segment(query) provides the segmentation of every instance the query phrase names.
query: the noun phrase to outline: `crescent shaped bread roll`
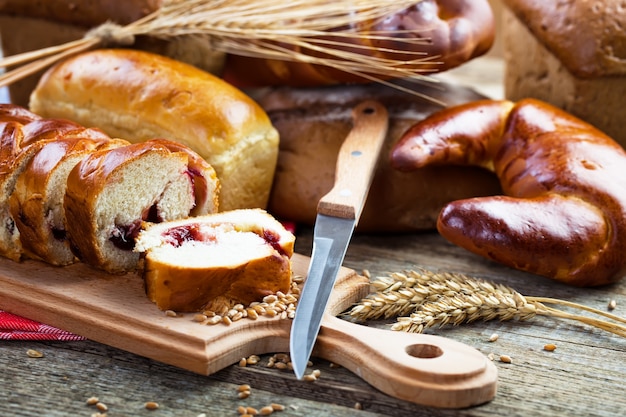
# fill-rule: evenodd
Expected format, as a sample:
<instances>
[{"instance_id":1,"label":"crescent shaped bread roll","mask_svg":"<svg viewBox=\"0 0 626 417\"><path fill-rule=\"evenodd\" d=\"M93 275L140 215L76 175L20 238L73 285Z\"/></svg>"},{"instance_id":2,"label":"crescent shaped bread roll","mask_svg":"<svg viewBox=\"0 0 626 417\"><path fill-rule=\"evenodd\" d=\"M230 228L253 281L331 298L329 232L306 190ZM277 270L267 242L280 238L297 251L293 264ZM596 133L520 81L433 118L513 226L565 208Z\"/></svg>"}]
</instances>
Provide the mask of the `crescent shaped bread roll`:
<instances>
[{"instance_id":1,"label":"crescent shaped bread roll","mask_svg":"<svg viewBox=\"0 0 626 417\"><path fill-rule=\"evenodd\" d=\"M44 117L65 118L88 127L99 127L112 137L120 137L135 143L155 138L164 138L184 144L195 151L215 169L221 184L220 209L227 210L238 208L262 208L266 206L271 188L278 152L278 134L263 109L244 93L222 80L193 66L151 53L126 49L101 49L78 55L60 63L46 72L31 95L30 106L32 111Z\"/></svg>"},{"instance_id":2,"label":"crescent shaped bread roll","mask_svg":"<svg viewBox=\"0 0 626 417\"><path fill-rule=\"evenodd\" d=\"M219 296L245 305L262 300L264 296L280 291L287 293L291 284L291 257L293 253L295 237L267 212L259 209L242 209L147 226L138 236L135 250L144 253L144 279L148 296L161 310L188 311L199 311Z\"/></svg>"},{"instance_id":3,"label":"crescent shaped bread roll","mask_svg":"<svg viewBox=\"0 0 626 417\"><path fill-rule=\"evenodd\" d=\"M438 218L437 227L440 234L449 241L486 258L517 269L548 277L575 286L596 286L609 284L622 279L626 272L626 151L614 140L593 126L556 107L535 99L526 99L515 102L504 100L483 100L444 109L410 128L395 146L391 154L392 166L406 172L434 164L471 164L491 167L501 182L503 194L457 200L445 205Z\"/></svg>"},{"instance_id":4,"label":"crescent shaped bread roll","mask_svg":"<svg viewBox=\"0 0 626 417\"><path fill-rule=\"evenodd\" d=\"M152 140L117 148L95 152L79 162L69 174L64 202L67 220L67 231L74 252L79 259L92 266L114 274L137 269L140 254L133 252L134 239L139 232L143 221L157 222L185 218L193 214L201 215L216 212L219 183L213 168L190 150L183 151L180 145L170 146L167 140ZM201 192L196 187L201 185L205 188Z\"/></svg>"}]
</instances>

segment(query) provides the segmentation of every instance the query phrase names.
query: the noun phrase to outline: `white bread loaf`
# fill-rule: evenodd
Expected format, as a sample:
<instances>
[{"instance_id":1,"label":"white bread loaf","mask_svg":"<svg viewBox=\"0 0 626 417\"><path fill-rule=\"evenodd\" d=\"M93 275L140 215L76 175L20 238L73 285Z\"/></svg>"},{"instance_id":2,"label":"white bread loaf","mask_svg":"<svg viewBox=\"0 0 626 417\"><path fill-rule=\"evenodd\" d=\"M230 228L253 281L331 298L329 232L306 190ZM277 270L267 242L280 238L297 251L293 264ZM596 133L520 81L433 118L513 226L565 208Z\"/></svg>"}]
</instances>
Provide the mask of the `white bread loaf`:
<instances>
[{"instance_id":1,"label":"white bread loaf","mask_svg":"<svg viewBox=\"0 0 626 417\"><path fill-rule=\"evenodd\" d=\"M126 141L106 138L98 140L86 137L67 137L51 140L44 140L37 143L36 149L28 159L16 180L14 189L9 198L9 209L19 233L23 254L29 258L42 260L53 265L65 265L73 263L75 259L66 237L66 221L63 203L68 175L75 165L87 155L97 150L127 145Z\"/></svg>"},{"instance_id":2,"label":"white bread loaf","mask_svg":"<svg viewBox=\"0 0 626 417\"><path fill-rule=\"evenodd\" d=\"M281 291L285 293L289 290L291 282L291 257L293 253L295 237L267 212L259 209L241 209L171 222L165 222L148 226L138 236L135 250L144 253L144 279L148 296L161 310L188 311L199 311L217 297L221 297L244 304L262 300L264 296Z\"/></svg>"},{"instance_id":3,"label":"white bread loaf","mask_svg":"<svg viewBox=\"0 0 626 417\"><path fill-rule=\"evenodd\" d=\"M157 137L178 141L194 150L214 167L222 186L220 197L220 209L227 210L238 208L265 208L269 197L278 153L278 135L264 111L249 97L224 81L194 67L156 54L124 49L104 49L81 54L58 64L44 75L31 97L30 106L32 111L45 117L58 117L72 120L84 126L97 126L113 137L121 137L136 143Z\"/></svg>"},{"instance_id":4,"label":"white bread loaf","mask_svg":"<svg viewBox=\"0 0 626 417\"><path fill-rule=\"evenodd\" d=\"M216 212L219 183L213 168L191 150L179 144L163 140L151 140L144 142L92 153L78 163L68 176L64 201L67 223L67 233L77 257L90 265L112 273L126 272L138 268L139 254L133 251L134 239L139 232L143 221L159 222Z\"/></svg>"},{"instance_id":5,"label":"white bread loaf","mask_svg":"<svg viewBox=\"0 0 626 417\"><path fill-rule=\"evenodd\" d=\"M626 34L626 10L621 2L611 1L579 0L568 2L566 6L554 1L518 0L503 0L503 45L506 68L505 73L505 97L515 102L525 98L536 98L556 106L593 125L614 139L623 146L626 146L626 128L623 122L623 106L626 87Z\"/></svg>"}]
</instances>

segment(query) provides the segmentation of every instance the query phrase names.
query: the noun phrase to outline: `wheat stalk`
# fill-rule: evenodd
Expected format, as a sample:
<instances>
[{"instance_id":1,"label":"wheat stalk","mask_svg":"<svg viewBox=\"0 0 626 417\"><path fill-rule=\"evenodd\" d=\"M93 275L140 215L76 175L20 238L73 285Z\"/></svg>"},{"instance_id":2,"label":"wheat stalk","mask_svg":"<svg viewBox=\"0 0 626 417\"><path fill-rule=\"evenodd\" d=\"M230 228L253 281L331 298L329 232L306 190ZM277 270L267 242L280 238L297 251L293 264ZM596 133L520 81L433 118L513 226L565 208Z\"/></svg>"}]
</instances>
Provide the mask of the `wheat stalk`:
<instances>
[{"instance_id":1,"label":"wheat stalk","mask_svg":"<svg viewBox=\"0 0 626 417\"><path fill-rule=\"evenodd\" d=\"M168 0L161 8L139 20L125 26L106 23L91 30L82 39L58 46L5 58L0 64L2 68L35 61L0 76L0 86L4 86L33 73L67 56L98 47L113 45L132 45L136 36L143 35L166 39L182 36L204 37L214 51L253 57L302 62L327 66L383 83L383 78L427 79L420 71L420 64L432 64L438 57L427 56L419 52L408 52L427 40L411 36L401 37L403 30L387 32L359 32L353 28L360 23L380 19L413 6L422 0L353 0L349 2L321 0L294 0L287 2L280 0ZM384 50L390 57L394 54L413 55L414 59L406 60L380 57L368 53L376 48L364 45L356 46L354 40L382 40L391 39L404 44L399 50Z\"/></svg>"},{"instance_id":2,"label":"wheat stalk","mask_svg":"<svg viewBox=\"0 0 626 417\"><path fill-rule=\"evenodd\" d=\"M626 337L626 319L597 309L564 300L542 297L526 297L510 287L457 273L441 272L434 272L424 269L419 269L377 278L372 284L374 291L345 314L346 318L355 321L364 321L396 317L397 321L392 326L392 330L420 333L427 328L435 326L458 325L479 320L516 320L523 321L542 316L574 320L621 336ZM617 323L596 318L570 313L545 304L559 305L599 315L611 319Z\"/></svg>"}]
</instances>

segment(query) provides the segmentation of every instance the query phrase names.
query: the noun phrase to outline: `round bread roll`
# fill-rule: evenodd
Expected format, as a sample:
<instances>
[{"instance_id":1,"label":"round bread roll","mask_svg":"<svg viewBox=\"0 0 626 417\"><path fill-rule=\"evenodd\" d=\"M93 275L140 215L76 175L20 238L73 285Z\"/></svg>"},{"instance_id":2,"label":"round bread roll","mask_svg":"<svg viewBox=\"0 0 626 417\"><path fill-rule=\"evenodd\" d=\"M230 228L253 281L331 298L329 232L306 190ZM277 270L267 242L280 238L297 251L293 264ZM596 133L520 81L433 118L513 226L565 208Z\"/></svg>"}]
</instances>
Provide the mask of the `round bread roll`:
<instances>
[{"instance_id":1,"label":"round bread roll","mask_svg":"<svg viewBox=\"0 0 626 417\"><path fill-rule=\"evenodd\" d=\"M468 102L484 97L470 89L441 83L436 85L404 85L410 88L419 88L419 92L431 98L429 99L378 84L295 89L289 88L266 89L250 92L267 112L281 136L279 159L268 209L277 218L310 225L314 223L318 200L332 188L338 150L351 128L351 109L365 99L375 99L387 107L390 118L389 131L357 230L378 232L431 230L435 228L438 214L446 203L467 197L489 195L500 192L499 180L491 173L477 167L430 167L407 173L394 170L389 164L389 153L392 146L410 126L446 105Z\"/></svg>"},{"instance_id":2,"label":"round bread roll","mask_svg":"<svg viewBox=\"0 0 626 417\"><path fill-rule=\"evenodd\" d=\"M221 184L219 207L223 210L242 208L265 208L269 197L278 153L278 134L263 109L244 93L220 79L190 65L151 53L127 49L104 49L81 54L60 63L46 72L31 96L30 109L43 117L70 119L84 126L99 127L112 137L120 137L135 143L155 138L164 138L184 144L195 151L215 169Z\"/></svg>"}]
</instances>

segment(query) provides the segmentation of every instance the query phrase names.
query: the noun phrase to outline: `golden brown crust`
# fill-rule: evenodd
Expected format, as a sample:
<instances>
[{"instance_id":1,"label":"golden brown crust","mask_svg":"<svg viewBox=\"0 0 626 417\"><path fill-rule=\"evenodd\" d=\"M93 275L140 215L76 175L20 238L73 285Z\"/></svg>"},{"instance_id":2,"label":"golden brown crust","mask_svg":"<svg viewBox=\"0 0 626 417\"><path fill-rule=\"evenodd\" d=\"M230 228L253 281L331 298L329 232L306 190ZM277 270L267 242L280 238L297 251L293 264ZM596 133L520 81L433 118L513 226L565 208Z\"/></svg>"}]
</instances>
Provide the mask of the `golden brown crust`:
<instances>
[{"instance_id":1,"label":"golden brown crust","mask_svg":"<svg viewBox=\"0 0 626 417\"><path fill-rule=\"evenodd\" d=\"M619 280L626 269L626 196L623 185L626 151L610 138L592 126L555 107L534 99L527 99L514 103L503 101L480 101L463 106L450 108L413 126L399 141L392 154L393 165L406 172L431 164L491 164L502 185L504 195L454 201L445 207L438 220L438 230L448 240L480 255L512 267L553 278L577 286L603 285ZM462 120L472 119L477 129L468 131Z\"/></svg>"},{"instance_id":2,"label":"golden brown crust","mask_svg":"<svg viewBox=\"0 0 626 417\"><path fill-rule=\"evenodd\" d=\"M371 48L377 52L366 51L379 58L392 59L398 62L407 62L426 57L427 61L415 65L407 64L407 68L431 73L444 71L457 66L487 52L492 46L495 33L493 13L487 0L423 0L412 7L378 22L365 22L349 29L360 32L387 33L391 31L411 31L393 39L361 40L355 43ZM239 85L252 86L278 85L299 86L315 86L353 82L370 82L368 79L331 68L301 63L249 58L233 55L228 57L224 72L224 78ZM422 42L410 43L402 42L403 36L414 40L426 39ZM363 51L356 48L349 51L358 53ZM402 53L389 52L393 49L402 51ZM303 52L298 48L294 48L296 52ZM425 54L416 56L415 52ZM313 51L306 52L315 55Z\"/></svg>"},{"instance_id":3,"label":"golden brown crust","mask_svg":"<svg viewBox=\"0 0 626 417\"><path fill-rule=\"evenodd\" d=\"M60 117L69 119L85 126L98 126L113 137L122 137L134 142L158 138L175 140L194 150L214 167L222 184L220 205L223 210L244 207L262 207L267 203L278 147L278 136L265 112L245 94L222 80L192 66L158 55L139 51L118 49L104 49L79 55L61 63L46 73L31 97L31 110L45 117Z\"/></svg>"},{"instance_id":4,"label":"golden brown crust","mask_svg":"<svg viewBox=\"0 0 626 417\"><path fill-rule=\"evenodd\" d=\"M610 1L580 0L561 2L538 0L503 0L505 4L530 31L551 53L555 55L572 74L582 78L593 78L622 75L626 74L626 64L624 52L626 45L626 33L623 28L626 21L626 11L619 1Z\"/></svg>"},{"instance_id":5,"label":"golden brown crust","mask_svg":"<svg viewBox=\"0 0 626 417\"><path fill-rule=\"evenodd\" d=\"M291 270L289 258L277 254L266 258L253 259L246 263L235 267L194 269L161 262L148 253L145 259L144 277L148 296L161 310L172 310L182 312L188 312L199 311L211 301L220 296L230 300L247 305L255 301L260 301L266 296L280 291L286 294L289 290L291 279Z\"/></svg>"}]
</instances>

